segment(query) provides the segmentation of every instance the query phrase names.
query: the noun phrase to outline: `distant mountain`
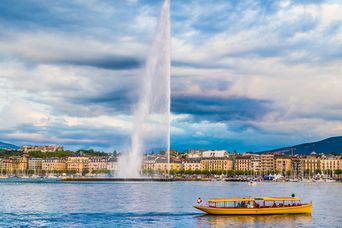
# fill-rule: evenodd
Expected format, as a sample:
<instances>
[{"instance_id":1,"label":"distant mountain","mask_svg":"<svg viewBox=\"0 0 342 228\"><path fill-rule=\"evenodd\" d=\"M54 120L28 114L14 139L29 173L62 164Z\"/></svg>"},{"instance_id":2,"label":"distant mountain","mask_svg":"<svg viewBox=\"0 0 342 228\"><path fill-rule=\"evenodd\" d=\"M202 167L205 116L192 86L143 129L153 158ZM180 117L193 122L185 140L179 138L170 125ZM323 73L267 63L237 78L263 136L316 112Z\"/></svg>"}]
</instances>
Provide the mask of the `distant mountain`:
<instances>
[{"instance_id":1,"label":"distant mountain","mask_svg":"<svg viewBox=\"0 0 342 228\"><path fill-rule=\"evenodd\" d=\"M289 147L287 147L265 151L259 152L261 153L266 152L279 153L283 153L289 155L291 155L293 150L293 154L298 154L307 155L313 152L313 151L317 153L317 154L322 153L328 154L331 153L337 153L342 154L342 136L336 136L338 137L333 137L325 139L320 141L308 143L301 144Z\"/></svg>"},{"instance_id":2,"label":"distant mountain","mask_svg":"<svg viewBox=\"0 0 342 228\"><path fill-rule=\"evenodd\" d=\"M6 143L0 142L0 149L19 149L19 147L15 145Z\"/></svg>"}]
</instances>

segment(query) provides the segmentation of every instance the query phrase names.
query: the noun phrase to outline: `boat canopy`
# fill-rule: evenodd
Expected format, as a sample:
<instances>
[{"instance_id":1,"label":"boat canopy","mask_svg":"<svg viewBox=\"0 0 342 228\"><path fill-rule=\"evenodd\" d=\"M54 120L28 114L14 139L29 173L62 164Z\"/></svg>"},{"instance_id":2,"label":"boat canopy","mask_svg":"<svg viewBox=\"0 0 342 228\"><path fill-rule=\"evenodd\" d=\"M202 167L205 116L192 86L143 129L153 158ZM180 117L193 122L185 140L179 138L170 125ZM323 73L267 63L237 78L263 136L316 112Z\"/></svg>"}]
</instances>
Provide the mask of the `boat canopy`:
<instances>
[{"instance_id":1,"label":"boat canopy","mask_svg":"<svg viewBox=\"0 0 342 228\"><path fill-rule=\"evenodd\" d=\"M208 202L211 203L228 202L234 202L251 201L259 200L268 201L300 201L300 198L296 197L256 197L254 198L223 198L209 199Z\"/></svg>"}]
</instances>

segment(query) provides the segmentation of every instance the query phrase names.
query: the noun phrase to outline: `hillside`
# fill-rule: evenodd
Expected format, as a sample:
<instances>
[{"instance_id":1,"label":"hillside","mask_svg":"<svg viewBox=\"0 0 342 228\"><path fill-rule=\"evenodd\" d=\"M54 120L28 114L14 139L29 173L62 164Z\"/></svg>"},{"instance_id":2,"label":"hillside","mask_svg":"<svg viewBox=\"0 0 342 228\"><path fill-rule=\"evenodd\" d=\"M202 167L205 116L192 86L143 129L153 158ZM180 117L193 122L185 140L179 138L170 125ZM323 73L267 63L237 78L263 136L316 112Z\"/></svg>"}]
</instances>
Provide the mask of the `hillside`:
<instances>
[{"instance_id":1,"label":"hillside","mask_svg":"<svg viewBox=\"0 0 342 228\"><path fill-rule=\"evenodd\" d=\"M19 147L15 145L6 143L0 142L0 149L18 149Z\"/></svg>"},{"instance_id":2,"label":"hillside","mask_svg":"<svg viewBox=\"0 0 342 228\"><path fill-rule=\"evenodd\" d=\"M287 147L265 151L260 152L260 153L265 152L282 153L287 154L291 154L293 149L293 154L300 154L307 155L314 151L318 154L321 153L326 153L324 154L333 153L337 153L342 154L342 136L336 136L338 137L333 137L325 139L320 141L308 143L301 144L289 147Z\"/></svg>"}]
</instances>

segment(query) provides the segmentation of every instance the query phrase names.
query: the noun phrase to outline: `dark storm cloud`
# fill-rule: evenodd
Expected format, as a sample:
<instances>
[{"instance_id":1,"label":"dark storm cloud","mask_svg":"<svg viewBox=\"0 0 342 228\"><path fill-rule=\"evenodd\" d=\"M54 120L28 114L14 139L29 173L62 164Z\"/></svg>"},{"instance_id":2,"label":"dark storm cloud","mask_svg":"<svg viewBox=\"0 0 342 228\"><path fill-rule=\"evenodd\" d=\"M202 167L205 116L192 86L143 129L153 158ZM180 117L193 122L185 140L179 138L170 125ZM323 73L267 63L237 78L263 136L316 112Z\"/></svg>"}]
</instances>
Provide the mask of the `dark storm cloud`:
<instances>
[{"instance_id":1,"label":"dark storm cloud","mask_svg":"<svg viewBox=\"0 0 342 228\"><path fill-rule=\"evenodd\" d=\"M55 2L51 1L47 2L43 2L31 0L24 1L16 0L2 0L0 3L0 22L12 28L16 27L18 29L24 29L24 30L39 26L48 28L51 27L63 27L70 26L76 19L78 24L82 22L81 20L77 20L77 16L72 19L72 15L78 14L78 11L74 9L75 5L68 1L64 2ZM68 18L65 14L69 14Z\"/></svg>"},{"instance_id":2,"label":"dark storm cloud","mask_svg":"<svg viewBox=\"0 0 342 228\"><path fill-rule=\"evenodd\" d=\"M30 124L18 125L15 130L0 131L0 138L5 141L5 140L9 141L18 146L25 145L56 144L60 143L56 139L63 141L63 145L69 148L77 149L100 148L108 152L110 152L109 148L121 148L122 145L129 143L128 133L119 129L115 129L113 128L93 125L91 126L69 126L61 123L57 124L52 123L49 125L44 127L31 125ZM8 134L25 135L30 134L43 135L47 137L40 138L42 137L25 139L28 136L14 138Z\"/></svg>"},{"instance_id":3,"label":"dark storm cloud","mask_svg":"<svg viewBox=\"0 0 342 228\"><path fill-rule=\"evenodd\" d=\"M100 94L96 96L88 97L86 96L78 98L72 98L67 100L68 102L79 105L86 106L99 106L104 107L104 114L114 113L119 114L130 114L132 109L132 104L137 98L136 91L127 87L114 91Z\"/></svg>"},{"instance_id":4,"label":"dark storm cloud","mask_svg":"<svg viewBox=\"0 0 342 228\"><path fill-rule=\"evenodd\" d=\"M230 67L226 64L208 63L203 62L199 63L194 62L178 61L172 61L172 66L179 67L189 67L199 69L217 69L224 68L228 68Z\"/></svg>"},{"instance_id":5,"label":"dark storm cloud","mask_svg":"<svg viewBox=\"0 0 342 228\"><path fill-rule=\"evenodd\" d=\"M104 57L100 57L87 59L78 58L80 59L66 59L58 61L56 62L58 63L69 64L73 65L88 66L106 69L117 70L133 69L138 68L142 66L142 62L139 58L133 57L110 56L102 56Z\"/></svg>"},{"instance_id":6,"label":"dark storm cloud","mask_svg":"<svg viewBox=\"0 0 342 228\"><path fill-rule=\"evenodd\" d=\"M188 114L192 115L195 120L221 121L238 120L255 120L260 118L266 114L270 109L270 103L269 101L253 99L241 97L218 98L216 97L182 96L172 97L172 107L171 111L178 114Z\"/></svg>"}]
</instances>

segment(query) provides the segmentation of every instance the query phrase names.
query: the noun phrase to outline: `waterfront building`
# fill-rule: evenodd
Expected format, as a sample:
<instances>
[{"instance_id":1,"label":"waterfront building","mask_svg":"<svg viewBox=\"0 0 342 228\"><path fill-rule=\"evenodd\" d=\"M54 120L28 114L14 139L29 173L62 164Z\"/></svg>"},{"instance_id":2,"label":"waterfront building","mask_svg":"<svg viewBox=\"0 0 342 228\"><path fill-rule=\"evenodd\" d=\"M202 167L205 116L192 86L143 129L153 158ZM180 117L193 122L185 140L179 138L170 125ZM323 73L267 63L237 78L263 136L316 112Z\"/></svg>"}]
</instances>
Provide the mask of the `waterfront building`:
<instances>
[{"instance_id":1,"label":"waterfront building","mask_svg":"<svg viewBox=\"0 0 342 228\"><path fill-rule=\"evenodd\" d=\"M13 172L13 164L11 159L9 158L5 158L1 159L1 174L12 174Z\"/></svg>"},{"instance_id":2,"label":"waterfront building","mask_svg":"<svg viewBox=\"0 0 342 228\"><path fill-rule=\"evenodd\" d=\"M75 172L80 174L81 173L90 171L89 170L89 161L90 161L89 157L76 156L74 157L68 157L67 162L67 171L70 172Z\"/></svg>"},{"instance_id":3,"label":"waterfront building","mask_svg":"<svg viewBox=\"0 0 342 228\"><path fill-rule=\"evenodd\" d=\"M155 170L155 165L157 158L158 160L159 155L152 154L150 155L146 155L143 162L143 169L146 170Z\"/></svg>"},{"instance_id":4,"label":"waterfront building","mask_svg":"<svg viewBox=\"0 0 342 228\"><path fill-rule=\"evenodd\" d=\"M7 158L3 158L1 161L1 174L9 174L13 172L13 164L11 160L12 159Z\"/></svg>"},{"instance_id":5,"label":"waterfront building","mask_svg":"<svg viewBox=\"0 0 342 228\"><path fill-rule=\"evenodd\" d=\"M199 158L188 158L190 159L186 159L183 164L184 168L185 171L189 170L193 171L198 170L203 170L202 163L201 164L201 159Z\"/></svg>"},{"instance_id":6,"label":"waterfront building","mask_svg":"<svg viewBox=\"0 0 342 228\"><path fill-rule=\"evenodd\" d=\"M41 158L29 158L28 163L28 170L34 173L35 174L40 174L42 170L42 163L43 159Z\"/></svg>"},{"instance_id":7,"label":"waterfront building","mask_svg":"<svg viewBox=\"0 0 342 228\"><path fill-rule=\"evenodd\" d=\"M302 172L305 177L311 177L315 174L322 171L320 170L321 166L320 163L320 159L319 157L314 155L309 155L311 156L302 157L301 160L301 164Z\"/></svg>"},{"instance_id":8,"label":"waterfront building","mask_svg":"<svg viewBox=\"0 0 342 228\"><path fill-rule=\"evenodd\" d=\"M261 172L264 174L266 174L275 170L275 163L274 154L266 153L268 154L262 154L260 155L261 165Z\"/></svg>"},{"instance_id":9,"label":"waterfront building","mask_svg":"<svg viewBox=\"0 0 342 228\"><path fill-rule=\"evenodd\" d=\"M23 146L19 149L25 153L33 151L48 152L53 152L62 151L64 150L63 146L53 145L46 145L42 146Z\"/></svg>"},{"instance_id":10,"label":"waterfront building","mask_svg":"<svg viewBox=\"0 0 342 228\"><path fill-rule=\"evenodd\" d=\"M303 177L303 173L302 164L300 157L293 157L291 158L292 166L292 174L294 178L299 178Z\"/></svg>"},{"instance_id":11,"label":"waterfront building","mask_svg":"<svg viewBox=\"0 0 342 228\"><path fill-rule=\"evenodd\" d=\"M2 158L0 158L0 175L2 175L6 174L6 171L5 171L3 163L4 159Z\"/></svg>"},{"instance_id":12,"label":"waterfront building","mask_svg":"<svg viewBox=\"0 0 342 228\"><path fill-rule=\"evenodd\" d=\"M252 167L252 163L251 156L240 156L235 158L235 170L244 171L252 171L253 169Z\"/></svg>"},{"instance_id":13,"label":"waterfront building","mask_svg":"<svg viewBox=\"0 0 342 228\"><path fill-rule=\"evenodd\" d=\"M275 170L284 176L288 174L288 173L292 171L292 161L290 157L281 156L277 156L276 158L275 156Z\"/></svg>"},{"instance_id":14,"label":"waterfront building","mask_svg":"<svg viewBox=\"0 0 342 228\"><path fill-rule=\"evenodd\" d=\"M183 168L182 164L180 160L172 159L171 160L169 164L167 160L165 157L158 157L155 162L154 167L154 171L158 171L163 173L167 173L170 170L178 171L182 169Z\"/></svg>"},{"instance_id":15,"label":"waterfront building","mask_svg":"<svg viewBox=\"0 0 342 228\"><path fill-rule=\"evenodd\" d=\"M26 156L10 156L12 157L2 159L1 166L1 172L3 173L10 174L14 174L21 175L26 174L26 172L28 168L28 157Z\"/></svg>"},{"instance_id":16,"label":"waterfront building","mask_svg":"<svg viewBox=\"0 0 342 228\"><path fill-rule=\"evenodd\" d=\"M233 162L231 159L227 158L217 158L213 157L215 158L203 158L201 161L202 166L202 170L215 171L224 171L233 170Z\"/></svg>"},{"instance_id":17,"label":"waterfront building","mask_svg":"<svg viewBox=\"0 0 342 228\"><path fill-rule=\"evenodd\" d=\"M107 170L107 167L108 157L92 157L89 159L89 163L88 168L90 173L92 173L98 171L103 171Z\"/></svg>"},{"instance_id":18,"label":"waterfront building","mask_svg":"<svg viewBox=\"0 0 342 228\"><path fill-rule=\"evenodd\" d=\"M261 159L259 154L252 154L251 157L251 166L253 173L258 174L262 173L261 172Z\"/></svg>"},{"instance_id":19,"label":"waterfront building","mask_svg":"<svg viewBox=\"0 0 342 228\"><path fill-rule=\"evenodd\" d=\"M325 174L331 176L335 176L335 171L339 169L341 170L342 168L342 163L341 156L333 156L325 157L327 156L322 156L320 162L320 169L324 175Z\"/></svg>"},{"instance_id":20,"label":"waterfront building","mask_svg":"<svg viewBox=\"0 0 342 228\"><path fill-rule=\"evenodd\" d=\"M107 162L107 167L105 168L113 174L118 171L118 165L117 158L115 157L110 157Z\"/></svg>"},{"instance_id":21,"label":"waterfront building","mask_svg":"<svg viewBox=\"0 0 342 228\"><path fill-rule=\"evenodd\" d=\"M51 173L58 172L56 173L66 172L67 166L66 159L64 158L47 158L42 160L42 171L46 172L47 173Z\"/></svg>"}]
</instances>

